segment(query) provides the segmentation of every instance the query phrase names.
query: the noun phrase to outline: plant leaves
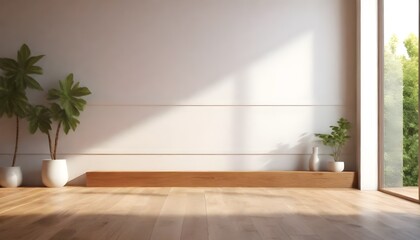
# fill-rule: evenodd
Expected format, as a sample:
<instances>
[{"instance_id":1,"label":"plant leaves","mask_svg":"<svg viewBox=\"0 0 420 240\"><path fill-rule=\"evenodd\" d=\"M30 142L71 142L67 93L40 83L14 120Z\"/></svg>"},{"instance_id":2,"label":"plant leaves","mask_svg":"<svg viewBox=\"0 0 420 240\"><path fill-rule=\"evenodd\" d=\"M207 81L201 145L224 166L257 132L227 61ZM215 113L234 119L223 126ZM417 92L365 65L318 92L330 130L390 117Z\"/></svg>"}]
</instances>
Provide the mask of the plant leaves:
<instances>
[{"instance_id":1,"label":"plant leaves","mask_svg":"<svg viewBox=\"0 0 420 240\"><path fill-rule=\"evenodd\" d=\"M347 141L350 137L348 134L349 134L349 130L351 129L351 125L349 121L343 118L341 118L337 121L337 125L331 126L330 127L333 131L329 134L325 134L315 133L315 136L321 139L324 145L331 147L333 149L333 153L330 155L334 157L335 161L338 161L341 153L341 150Z\"/></svg>"},{"instance_id":2,"label":"plant leaves","mask_svg":"<svg viewBox=\"0 0 420 240\"><path fill-rule=\"evenodd\" d=\"M29 129L31 134L34 134L38 129L43 133L47 134L52 128L51 126L52 122L52 118L50 109L41 105L31 106L31 104L28 108L27 119L29 123Z\"/></svg>"},{"instance_id":3,"label":"plant leaves","mask_svg":"<svg viewBox=\"0 0 420 240\"><path fill-rule=\"evenodd\" d=\"M18 67L18 63L13 59L7 58L0 58L0 69L6 72L6 73L12 70L17 68Z\"/></svg>"},{"instance_id":4,"label":"plant leaves","mask_svg":"<svg viewBox=\"0 0 420 240\"><path fill-rule=\"evenodd\" d=\"M20 63L24 63L29 57L31 53L31 52L29 48L26 44L23 44L18 52L18 56L17 56L19 64Z\"/></svg>"},{"instance_id":5,"label":"plant leaves","mask_svg":"<svg viewBox=\"0 0 420 240\"><path fill-rule=\"evenodd\" d=\"M69 74L64 81L59 81L60 89L51 89L48 93L48 100L58 100L61 108L65 111L68 116L79 116L81 111L83 111L85 104L86 106L86 101L80 97L82 97L91 94L90 90L85 87L79 87L79 83L74 84L73 74Z\"/></svg>"},{"instance_id":6,"label":"plant leaves","mask_svg":"<svg viewBox=\"0 0 420 240\"><path fill-rule=\"evenodd\" d=\"M26 63L27 63L28 66L32 66L36 63L45 56L43 55L37 55L39 56L34 56L29 58Z\"/></svg>"},{"instance_id":7,"label":"plant leaves","mask_svg":"<svg viewBox=\"0 0 420 240\"><path fill-rule=\"evenodd\" d=\"M53 89L49 90L48 95L48 99L55 101L51 106L51 110L53 118L58 121L62 123L64 132L67 134L70 130L74 131L77 127L79 123L78 117L80 116L80 112L84 110L85 105L87 104L86 100L81 97L83 97L91 94L90 90L86 87L80 87L80 82L74 82L74 74L70 74L63 80L59 81L59 89Z\"/></svg>"},{"instance_id":8,"label":"plant leaves","mask_svg":"<svg viewBox=\"0 0 420 240\"><path fill-rule=\"evenodd\" d=\"M37 66L31 66L27 67L27 73L30 74L36 74L40 75L43 74L43 69L41 67Z\"/></svg>"},{"instance_id":9,"label":"plant leaves","mask_svg":"<svg viewBox=\"0 0 420 240\"><path fill-rule=\"evenodd\" d=\"M17 56L17 60L12 59L8 58L0 58L0 69L3 70L4 75L8 81L12 82L17 88L23 88L24 91L28 87L33 89L42 90L42 88L40 85L31 75L40 75L43 73L43 69L39 66L34 65L44 56L42 55L30 57L31 53L29 47L24 43L19 50Z\"/></svg>"},{"instance_id":10,"label":"plant leaves","mask_svg":"<svg viewBox=\"0 0 420 240\"><path fill-rule=\"evenodd\" d=\"M19 88L12 84L5 78L1 76L0 81L0 89L1 87L0 96L0 118L4 115L10 117L17 116L21 118L25 117L27 109L28 104L28 100L25 92L23 89Z\"/></svg>"},{"instance_id":11,"label":"plant leaves","mask_svg":"<svg viewBox=\"0 0 420 240\"><path fill-rule=\"evenodd\" d=\"M28 77L27 75L26 80L28 87L32 89L43 90L43 89L39 83L33 78L29 76Z\"/></svg>"}]
</instances>

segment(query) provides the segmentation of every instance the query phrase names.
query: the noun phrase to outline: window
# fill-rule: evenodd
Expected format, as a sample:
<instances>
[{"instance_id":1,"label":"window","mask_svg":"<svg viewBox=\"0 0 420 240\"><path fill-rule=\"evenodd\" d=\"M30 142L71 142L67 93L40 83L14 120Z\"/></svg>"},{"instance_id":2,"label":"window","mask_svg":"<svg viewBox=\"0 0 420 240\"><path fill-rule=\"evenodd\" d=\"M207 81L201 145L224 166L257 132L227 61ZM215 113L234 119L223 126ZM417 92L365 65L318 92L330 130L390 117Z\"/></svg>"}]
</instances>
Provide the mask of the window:
<instances>
[{"instance_id":1,"label":"window","mask_svg":"<svg viewBox=\"0 0 420 240\"><path fill-rule=\"evenodd\" d=\"M404 197L419 200L419 111L419 64L418 60L419 52L419 0L380 0L381 32L380 36L381 72L381 130L380 189Z\"/></svg>"}]
</instances>

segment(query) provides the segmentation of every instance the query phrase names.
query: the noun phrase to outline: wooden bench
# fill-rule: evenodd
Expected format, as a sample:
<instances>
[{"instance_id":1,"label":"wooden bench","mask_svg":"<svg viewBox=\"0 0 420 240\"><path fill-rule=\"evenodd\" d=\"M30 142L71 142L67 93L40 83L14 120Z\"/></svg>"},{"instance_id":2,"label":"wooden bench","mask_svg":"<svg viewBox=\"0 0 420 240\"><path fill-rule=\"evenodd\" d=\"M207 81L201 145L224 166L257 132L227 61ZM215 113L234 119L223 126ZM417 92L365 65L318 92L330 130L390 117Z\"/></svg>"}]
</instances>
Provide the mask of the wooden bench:
<instances>
[{"instance_id":1,"label":"wooden bench","mask_svg":"<svg viewBox=\"0 0 420 240\"><path fill-rule=\"evenodd\" d=\"M301 171L215 171L211 172L207 171L188 171L184 172L178 171L108 171L100 172L86 172L86 185L89 187L294 187L317 188L357 188L357 176L356 172L323 172Z\"/></svg>"}]
</instances>

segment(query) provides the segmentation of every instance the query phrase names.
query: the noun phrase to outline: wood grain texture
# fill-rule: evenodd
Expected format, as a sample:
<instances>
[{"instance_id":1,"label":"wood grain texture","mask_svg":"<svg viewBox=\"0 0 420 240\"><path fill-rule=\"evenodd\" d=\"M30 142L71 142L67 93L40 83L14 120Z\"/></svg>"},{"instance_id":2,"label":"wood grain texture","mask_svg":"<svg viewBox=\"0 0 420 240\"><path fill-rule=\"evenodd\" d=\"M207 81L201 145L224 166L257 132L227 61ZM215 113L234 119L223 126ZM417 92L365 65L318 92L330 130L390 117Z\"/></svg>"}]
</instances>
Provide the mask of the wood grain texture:
<instances>
[{"instance_id":1,"label":"wood grain texture","mask_svg":"<svg viewBox=\"0 0 420 240\"><path fill-rule=\"evenodd\" d=\"M357 177L355 172L343 172L339 173L331 172L290 171L256 171L238 172L233 172L86 172L86 185L89 187L295 187L318 188L353 188L357 187Z\"/></svg>"},{"instance_id":2,"label":"wood grain texture","mask_svg":"<svg viewBox=\"0 0 420 240\"><path fill-rule=\"evenodd\" d=\"M312 239L350 240L369 239L373 240L388 239L420 240L420 205L376 191L362 191L346 188L328 189L322 188L98 188L66 187L58 189L38 188L0 189L0 239L26 240L31 239L105 239L114 240L137 239L144 240L155 239L200 240L237 240Z\"/></svg>"},{"instance_id":3,"label":"wood grain texture","mask_svg":"<svg viewBox=\"0 0 420 240\"><path fill-rule=\"evenodd\" d=\"M411 189L410 190L406 189L401 189L403 190L396 188L398 189L388 188L380 188L379 191L389 194L394 196L399 197L403 199L417 203L420 203L420 197L417 196L417 195L419 191L418 187L406 187Z\"/></svg>"}]
</instances>

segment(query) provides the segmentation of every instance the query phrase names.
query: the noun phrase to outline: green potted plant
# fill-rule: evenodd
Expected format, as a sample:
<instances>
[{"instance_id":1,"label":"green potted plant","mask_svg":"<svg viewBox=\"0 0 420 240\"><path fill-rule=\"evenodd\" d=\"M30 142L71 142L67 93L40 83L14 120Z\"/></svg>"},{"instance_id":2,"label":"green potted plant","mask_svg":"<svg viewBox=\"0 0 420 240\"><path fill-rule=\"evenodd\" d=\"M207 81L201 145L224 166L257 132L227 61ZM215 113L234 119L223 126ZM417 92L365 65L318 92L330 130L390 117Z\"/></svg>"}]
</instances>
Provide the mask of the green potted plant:
<instances>
[{"instance_id":1,"label":"green potted plant","mask_svg":"<svg viewBox=\"0 0 420 240\"><path fill-rule=\"evenodd\" d=\"M57 153L59 138L62 129L66 135L71 130L75 131L79 123L78 117L80 116L80 112L83 111L87 102L82 97L92 94L87 87L80 87L78 82L74 83L73 74L69 74L65 79L59 82L59 89L52 89L48 91L48 100L52 101L50 107L46 107L41 105L31 106L29 108L27 116L30 131L33 135L37 130L47 135L50 155L51 159L43 160L42 167L42 180L44 184L49 187L62 187L67 183L68 179L67 164L65 159L57 159ZM51 134L53 120L56 124L53 136Z\"/></svg>"},{"instance_id":2,"label":"green potted plant","mask_svg":"<svg viewBox=\"0 0 420 240\"><path fill-rule=\"evenodd\" d=\"M29 47L25 44L23 44L17 54L17 59L5 58L0 58L0 69L3 75L0 78L0 117L5 116L11 118L15 118L16 124L15 144L11 167L4 167L0 168L0 185L4 187L16 187L21 185L22 181L22 174L21 169L16 163L19 141L20 120L26 117L28 105L28 99L26 93L27 88L42 90L42 88L38 82L31 75L39 75L43 72L41 67L35 65L44 55L32 56Z\"/></svg>"},{"instance_id":3,"label":"green potted plant","mask_svg":"<svg viewBox=\"0 0 420 240\"><path fill-rule=\"evenodd\" d=\"M340 172L344 170L344 162L340 161L342 150L344 146L350 137L349 132L351 128L351 124L348 120L344 118L340 118L337 122L337 126L329 126L332 130L331 134L326 134L316 133L315 136L321 139L321 140L324 145L332 148L332 154L330 155L335 160L328 163L328 170L335 172Z\"/></svg>"}]
</instances>

